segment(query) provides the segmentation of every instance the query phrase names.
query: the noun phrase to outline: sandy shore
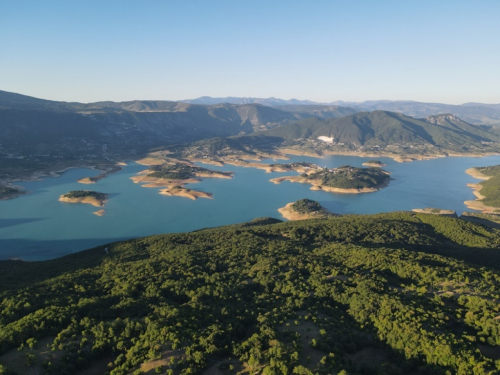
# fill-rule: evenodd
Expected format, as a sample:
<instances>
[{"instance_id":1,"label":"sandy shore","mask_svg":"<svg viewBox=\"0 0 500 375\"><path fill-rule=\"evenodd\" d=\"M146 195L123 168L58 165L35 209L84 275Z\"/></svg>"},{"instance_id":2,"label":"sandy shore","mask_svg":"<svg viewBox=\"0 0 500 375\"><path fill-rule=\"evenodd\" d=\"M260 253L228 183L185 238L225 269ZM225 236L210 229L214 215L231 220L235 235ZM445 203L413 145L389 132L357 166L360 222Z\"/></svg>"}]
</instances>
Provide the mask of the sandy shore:
<instances>
[{"instance_id":1,"label":"sandy shore","mask_svg":"<svg viewBox=\"0 0 500 375\"><path fill-rule=\"evenodd\" d=\"M90 179L92 178L86 177L81 179L80 179L76 182L80 183L85 184L93 184L97 182Z\"/></svg>"},{"instance_id":2,"label":"sandy shore","mask_svg":"<svg viewBox=\"0 0 500 375\"><path fill-rule=\"evenodd\" d=\"M205 192L190 189L182 187L176 187L172 188L169 188L160 190L160 194L162 195L173 196L178 196L188 198L194 200L198 199L199 198L205 198L212 199L213 195L213 194Z\"/></svg>"},{"instance_id":3,"label":"sandy shore","mask_svg":"<svg viewBox=\"0 0 500 375\"><path fill-rule=\"evenodd\" d=\"M256 162L251 162L241 159L235 160L228 160L218 161L218 166L223 166L227 164L247 168L252 168L261 169L266 171L266 173L279 172L290 172L294 171L300 173L311 172L311 168L298 167L292 168L286 167L282 164L277 164L273 165L264 163ZM203 177L216 177L211 175L202 176L198 174L196 176ZM315 166L319 169L321 167Z\"/></svg>"},{"instance_id":4,"label":"sandy shore","mask_svg":"<svg viewBox=\"0 0 500 375\"><path fill-rule=\"evenodd\" d=\"M104 215L105 214L105 210L103 209L93 212L93 214L100 217Z\"/></svg>"},{"instance_id":5,"label":"sandy shore","mask_svg":"<svg viewBox=\"0 0 500 375\"><path fill-rule=\"evenodd\" d=\"M477 198L476 200L464 201L464 203L468 208L476 211L480 211L483 213L495 213L500 212L500 208L496 207L490 206L485 205L482 201L485 197L480 192L483 186L479 182L478 184L470 183L466 185L473 189L473 193ZM471 168L464 171L469 175L477 179L487 180L491 178L491 176L487 176L483 174L475 168Z\"/></svg>"},{"instance_id":6,"label":"sandy shore","mask_svg":"<svg viewBox=\"0 0 500 375\"><path fill-rule=\"evenodd\" d=\"M148 157L134 161L137 163L143 165L148 165L146 166L155 165L161 165L165 164L165 160L160 158L152 157Z\"/></svg>"},{"instance_id":7,"label":"sandy shore","mask_svg":"<svg viewBox=\"0 0 500 375\"><path fill-rule=\"evenodd\" d=\"M108 200L101 201L93 197L74 198L70 198L66 197L63 195L59 196L59 201L69 203L81 203L90 204L97 207L103 207L107 201Z\"/></svg>"},{"instance_id":8,"label":"sandy shore","mask_svg":"<svg viewBox=\"0 0 500 375\"><path fill-rule=\"evenodd\" d=\"M466 173L473 177L477 179L486 180L487 180L492 177L490 176L485 175L475 168L471 168L469 169L468 169L464 172Z\"/></svg>"},{"instance_id":9,"label":"sandy shore","mask_svg":"<svg viewBox=\"0 0 500 375\"><path fill-rule=\"evenodd\" d=\"M438 154L414 154L416 155L397 154L389 152L367 152L345 151L334 151L326 150L320 153L301 151L300 149L286 148L281 148L277 150L284 154L322 158L326 156L332 156L336 155L345 156L370 157L370 158L387 157L401 163L422 160L428 160L445 157L476 157L480 158L486 156L497 155L500 153L491 153L469 154L453 153L453 152Z\"/></svg>"},{"instance_id":10,"label":"sandy shore","mask_svg":"<svg viewBox=\"0 0 500 375\"><path fill-rule=\"evenodd\" d=\"M362 163L363 166L374 167L379 168L381 168L387 165L382 163L381 164L371 163L365 162L367 163Z\"/></svg>"},{"instance_id":11,"label":"sandy shore","mask_svg":"<svg viewBox=\"0 0 500 375\"><path fill-rule=\"evenodd\" d=\"M321 185L321 180L319 179L315 180L311 179L307 179L303 177L299 176L285 176L272 179L269 181L278 184L279 184L285 181L303 183L309 184L313 185L310 190L321 190L329 192L347 194L355 194L375 192L380 190L388 185L390 179L385 183L373 188L349 189L345 189L326 186Z\"/></svg>"},{"instance_id":12,"label":"sandy shore","mask_svg":"<svg viewBox=\"0 0 500 375\"><path fill-rule=\"evenodd\" d=\"M183 180L176 180L160 178L148 176L147 174L151 173L153 171L147 170L141 172L136 176L130 178L135 183L141 183L143 187L172 187L178 185L182 185L190 183L197 183L202 180L192 178Z\"/></svg>"},{"instance_id":13,"label":"sandy shore","mask_svg":"<svg viewBox=\"0 0 500 375\"><path fill-rule=\"evenodd\" d=\"M183 187L186 184L193 183L197 183L201 181L200 179L190 178L192 179L178 180L172 180L161 178L152 177L147 175L153 171L146 170L138 173L140 174L131 178L134 182L143 184L142 187L151 188L164 188L158 193L162 195L183 197L194 200L201 198L207 198L212 199L213 194L207 192L199 191ZM207 174L207 177L228 178L232 178L232 176L222 175L222 174L215 176Z\"/></svg>"},{"instance_id":14,"label":"sandy shore","mask_svg":"<svg viewBox=\"0 0 500 375\"><path fill-rule=\"evenodd\" d=\"M297 212L293 209L293 204L296 202L290 202L286 206L279 209L278 210L283 217L288 220L301 220L319 218L324 218L330 216L335 216L334 214L330 213L326 210L322 212L314 212L306 214L302 214Z\"/></svg>"},{"instance_id":15,"label":"sandy shore","mask_svg":"<svg viewBox=\"0 0 500 375\"><path fill-rule=\"evenodd\" d=\"M457 215L456 212L452 210L436 209L428 208L424 208L426 209L412 209L413 212L419 213L430 214L446 216L455 217L456 219Z\"/></svg>"}]
</instances>

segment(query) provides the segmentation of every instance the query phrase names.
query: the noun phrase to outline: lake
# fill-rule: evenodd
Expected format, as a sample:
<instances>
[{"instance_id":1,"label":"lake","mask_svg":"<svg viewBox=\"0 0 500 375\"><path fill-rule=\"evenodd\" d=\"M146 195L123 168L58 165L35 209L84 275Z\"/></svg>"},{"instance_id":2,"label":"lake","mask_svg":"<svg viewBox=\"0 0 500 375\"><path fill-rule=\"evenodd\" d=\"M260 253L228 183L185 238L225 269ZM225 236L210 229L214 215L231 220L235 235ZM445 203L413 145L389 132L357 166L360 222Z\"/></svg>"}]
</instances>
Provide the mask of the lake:
<instances>
[{"instance_id":1,"label":"lake","mask_svg":"<svg viewBox=\"0 0 500 375\"><path fill-rule=\"evenodd\" d=\"M160 195L157 188L144 188L129 179L147 167L131 162L120 171L92 185L83 185L76 182L80 178L98 175L98 171L78 168L69 170L57 178L47 178L43 180L17 183L33 193L12 200L0 201L0 259L19 258L26 260L45 260L115 241L163 233L180 232L243 222L259 217L269 217L281 218L277 210L288 203L304 198L316 200L332 212L343 214L366 214L431 207L455 210L459 214L467 210L462 201L475 199L467 183L479 181L464 173L467 168L500 164L500 155L478 158L452 157L406 163L399 163L387 158L377 158L388 165L383 168L390 172L393 179L387 188L377 192L362 194L338 194L310 190L310 185L286 182L276 185L268 181L272 178L296 173L266 173L262 170L232 166L216 167L210 165L204 167L235 172L233 179L205 179L200 183L188 185L188 187L213 193L213 199L199 199L195 201L185 198ZM105 207L106 213L101 217L91 214L99 208L86 204L71 204L58 201L59 196L72 190L81 190L90 189L109 194L110 198ZM278 162L305 161L332 168L347 164L357 166L370 159L351 156L330 156L322 159L293 156L290 160Z\"/></svg>"}]
</instances>

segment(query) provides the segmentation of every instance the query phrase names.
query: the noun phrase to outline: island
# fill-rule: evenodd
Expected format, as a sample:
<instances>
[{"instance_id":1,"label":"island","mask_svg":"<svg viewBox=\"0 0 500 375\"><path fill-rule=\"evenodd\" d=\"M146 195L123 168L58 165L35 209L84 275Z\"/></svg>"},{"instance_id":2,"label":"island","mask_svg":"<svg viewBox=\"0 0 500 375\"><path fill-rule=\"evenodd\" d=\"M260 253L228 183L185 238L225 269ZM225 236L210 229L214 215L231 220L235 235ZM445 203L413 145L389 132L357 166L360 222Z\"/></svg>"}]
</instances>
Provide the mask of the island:
<instances>
[{"instance_id":1,"label":"island","mask_svg":"<svg viewBox=\"0 0 500 375\"><path fill-rule=\"evenodd\" d=\"M323 218L336 215L329 212L317 202L306 198L307 199L301 199L295 202L289 203L286 206L279 209L278 210L283 217L288 220L300 220L318 218Z\"/></svg>"},{"instance_id":2,"label":"island","mask_svg":"<svg viewBox=\"0 0 500 375\"><path fill-rule=\"evenodd\" d=\"M26 192L16 187L10 186L0 186L0 200L3 200L12 199L22 195L26 194Z\"/></svg>"},{"instance_id":3,"label":"island","mask_svg":"<svg viewBox=\"0 0 500 375\"><path fill-rule=\"evenodd\" d=\"M466 170L466 173L475 178L484 180L485 181L475 184L466 184L474 190L473 192L477 199L472 201L465 201L464 203L468 208L485 213L500 213L500 165L495 166L481 167L476 167Z\"/></svg>"},{"instance_id":4,"label":"island","mask_svg":"<svg viewBox=\"0 0 500 375\"><path fill-rule=\"evenodd\" d=\"M377 191L387 186L390 180L389 173L379 168L359 168L347 165L337 168L330 169L326 168L318 170L314 170L309 173L304 173L299 176L288 176L271 179L270 181L276 184L286 181L312 184L311 190L321 190L338 193L365 193Z\"/></svg>"},{"instance_id":5,"label":"island","mask_svg":"<svg viewBox=\"0 0 500 375\"><path fill-rule=\"evenodd\" d=\"M447 216L457 218L457 216L456 211L437 208L431 208L427 207L429 208L419 209L412 209L413 212L420 213Z\"/></svg>"},{"instance_id":6,"label":"island","mask_svg":"<svg viewBox=\"0 0 500 375\"><path fill-rule=\"evenodd\" d=\"M362 163L363 166L374 167L380 168L385 166L387 165L378 160L373 160L373 159L366 162Z\"/></svg>"},{"instance_id":7,"label":"island","mask_svg":"<svg viewBox=\"0 0 500 375\"><path fill-rule=\"evenodd\" d=\"M201 182L201 178L220 178L231 179L234 173L230 172L216 171L197 166L187 161L173 161L175 160L164 161L162 165L156 159L153 164L149 165L148 169L138 173L138 175L131 178L135 183L141 183L143 187L151 188L156 187L165 188L160 190L160 194L171 196L179 196L195 200L198 198L212 198L213 194L186 188L185 187L186 184Z\"/></svg>"},{"instance_id":8,"label":"island","mask_svg":"<svg viewBox=\"0 0 500 375\"><path fill-rule=\"evenodd\" d=\"M97 207L102 207L106 204L108 197L106 194L94 191L84 190L77 190L75 191L71 191L67 193L60 196L59 201L69 203L85 203L90 204ZM102 216L102 214L94 213L99 216Z\"/></svg>"}]
</instances>

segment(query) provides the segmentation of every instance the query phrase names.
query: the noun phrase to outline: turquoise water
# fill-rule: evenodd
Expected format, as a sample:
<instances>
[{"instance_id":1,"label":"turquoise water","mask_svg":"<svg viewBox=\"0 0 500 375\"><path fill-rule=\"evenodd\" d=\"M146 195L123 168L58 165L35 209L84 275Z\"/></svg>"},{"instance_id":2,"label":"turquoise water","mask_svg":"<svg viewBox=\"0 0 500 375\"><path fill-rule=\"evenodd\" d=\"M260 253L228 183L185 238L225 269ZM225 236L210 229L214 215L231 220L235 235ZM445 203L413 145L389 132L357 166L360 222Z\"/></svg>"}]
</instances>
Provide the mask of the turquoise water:
<instances>
[{"instance_id":1,"label":"turquoise water","mask_svg":"<svg viewBox=\"0 0 500 375\"><path fill-rule=\"evenodd\" d=\"M262 170L229 166L208 168L226 170L235 172L234 179L206 179L189 187L213 193L213 199L199 199L195 201L184 198L159 195L156 188L144 188L129 179L145 167L132 162L122 170L92 185L83 185L76 182L80 178L97 175L97 171L85 169L71 169L59 177L30 182L17 183L33 193L13 200L0 201L0 259L17 258L28 260L40 260L53 258L114 241L162 233L191 231L197 229L244 222L255 218L268 216L280 218L277 209L290 202L306 197L317 201L333 212L342 214L351 213L375 213L416 208L435 207L454 210L460 213L467 209L462 201L474 199L471 189L465 184L478 181L463 172L470 167L500 164L500 156L491 156L483 158L461 158L453 157L407 163L399 163L387 158L378 158L388 166L383 168L391 173L392 180L387 188L377 192L365 194L337 194L311 190L309 185L287 182L277 185L270 183L269 179L294 173L266 173ZM90 189L109 194L110 198L105 207L106 214L101 217L91 214L99 208L86 204L73 204L58 202L59 196L70 190ZM347 164L358 166L371 158L340 156L331 156L323 159L304 157L293 157L291 161L306 161L329 167L336 167Z\"/></svg>"}]
</instances>

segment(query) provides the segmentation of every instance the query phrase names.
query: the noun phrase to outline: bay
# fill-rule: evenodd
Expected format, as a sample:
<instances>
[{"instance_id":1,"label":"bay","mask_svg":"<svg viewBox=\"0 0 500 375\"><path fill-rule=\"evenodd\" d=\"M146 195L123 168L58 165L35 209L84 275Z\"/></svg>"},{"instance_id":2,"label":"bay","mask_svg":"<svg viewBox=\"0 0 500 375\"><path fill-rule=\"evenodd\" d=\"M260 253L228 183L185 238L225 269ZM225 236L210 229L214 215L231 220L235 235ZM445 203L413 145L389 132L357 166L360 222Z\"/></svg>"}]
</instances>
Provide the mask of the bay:
<instances>
[{"instance_id":1,"label":"bay","mask_svg":"<svg viewBox=\"0 0 500 375\"><path fill-rule=\"evenodd\" d=\"M332 212L343 214L366 214L431 207L455 210L459 214L467 209L462 202L475 198L467 184L480 182L466 174L465 170L472 167L500 164L500 155L481 158L451 157L405 163L399 163L387 158L377 158L388 165L383 168L390 172L393 179L387 188L374 193L360 194L339 194L310 190L310 185L286 182L276 185L268 181L272 178L296 173L266 173L262 170L227 165L223 167L205 166L209 168L234 172L234 179L205 179L200 183L187 185L192 188L213 193L213 199L199 199L195 201L184 198L159 195L157 188L144 188L129 179L146 166L131 162L120 171L92 185L83 185L76 182L80 178L97 175L98 171L79 168L71 169L56 178L16 183L32 193L12 200L0 201L0 259L18 258L29 261L50 259L115 241L163 233L182 232L249 221L258 217L270 217L281 218L276 209L302 198L314 199ZM71 204L58 201L59 196L70 191L89 189L109 194L110 198L105 207L105 214L101 217L91 214L99 208L86 204ZM331 168L346 165L358 166L370 159L352 156L329 156L322 159L294 156L289 160L277 162L307 161Z\"/></svg>"}]
</instances>

